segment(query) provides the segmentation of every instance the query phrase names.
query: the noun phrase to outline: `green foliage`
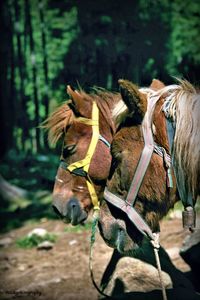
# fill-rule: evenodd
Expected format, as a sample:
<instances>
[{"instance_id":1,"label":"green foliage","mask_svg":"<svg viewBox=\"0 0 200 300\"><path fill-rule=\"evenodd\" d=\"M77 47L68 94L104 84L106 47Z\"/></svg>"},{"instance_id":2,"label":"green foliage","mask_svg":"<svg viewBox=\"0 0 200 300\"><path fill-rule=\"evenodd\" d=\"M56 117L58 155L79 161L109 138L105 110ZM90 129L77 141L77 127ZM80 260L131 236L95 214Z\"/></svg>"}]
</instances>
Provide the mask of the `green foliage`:
<instances>
[{"instance_id":1,"label":"green foliage","mask_svg":"<svg viewBox=\"0 0 200 300\"><path fill-rule=\"evenodd\" d=\"M104 24L108 24L112 23L112 20L110 16L106 15L102 15L100 18L101 22Z\"/></svg>"},{"instance_id":2,"label":"green foliage","mask_svg":"<svg viewBox=\"0 0 200 300\"><path fill-rule=\"evenodd\" d=\"M192 1L192 2L188 0L186 1L177 0L172 2L171 9L171 34L168 42L169 56L168 55L167 70L172 74L176 74L185 71L187 74L192 65L200 65L200 44L198 41L198 37L200 33L200 3L198 0Z\"/></svg>"},{"instance_id":3,"label":"green foliage","mask_svg":"<svg viewBox=\"0 0 200 300\"><path fill-rule=\"evenodd\" d=\"M155 61L154 58L149 58L146 63L144 67L143 72L147 72L151 74L152 74L152 78L157 78L157 71L154 66L155 65Z\"/></svg>"},{"instance_id":4,"label":"green foliage","mask_svg":"<svg viewBox=\"0 0 200 300\"><path fill-rule=\"evenodd\" d=\"M139 15L141 20L145 23L151 22L151 20L158 17L159 15L160 20L164 21L164 22L168 23L168 18L170 6L170 0L158 0L154 1L148 0L140 0L139 3Z\"/></svg>"},{"instance_id":5,"label":"green foliage","mask_svg":"<svg viewBox=\"0 0 200 300\"><path fill-rule=\"evenodd\" d=\"M52 190L55 177L56 173L59 163L59 155L47 154L49 155L39 154L34 155L30 154L27 154L23 152L18 153L14 149L9 151L0 166L0 172L5 178L9 178L10 183L28 190L34 192L41 190Z\"/></svg>"},{"instance_id":6,"label":"green foliage","mask_svg":"<svg viewBox=\"0 0 200 300\"><path fill-rule=\"evenodd\" d=\"M12 201L7 201L0 199L1 206L0 213L0 231L7 231L20 226L28 220L39 220L44 217L53 218L57 218L51 206L52 200L52 193L55 176L59 162L59 155L43 155L39 154L35 155L29 155L22 152L19 153L14 150L10 150L0 165L0 174L12 184L16 186L24 189L27 191L27 195L23 197L12 199Z\"/></svg>"},{"instance_id":7,"label":"green foliage","mask_svg":"<svg viewBox=\"0 0 200 300\"><path fill-rule=\"evenodd\" d=\"M48 41L47 46L47 52L50 58L49 63L49 76L50 80L54 80L58 74L64 67L63 59L68 51L70 46L73 41L77 36L78 32L77 19L77 11L76 7L72 7L69 12L61 12L61 15L59 10L47 10L46 15L46 21L49 26L48 30L47 41ZM60 90L60 95L56 94L57 99L63 99L63 92L64 91ZM56 96L52 92L52 97Z\"/></svg>"},{"instance_id":8,"label":"green foliage","mask_svg":"<svg viewBox=\"0 0 200 300\"><path fill-rule=\"evenodd\" d=\"M15 0L8 0L9 6L11 13L14 30L13 38L14 58L16 62L14 72L14 83L16 91L19 95L16 106L24 110L24 116L26 116L29 128L27 128L27 138L31 139L29 143L24 144L23 137L23 122L20 113L16 112L16 118L19 113L19 123L13 135L17 142L15 146L20 150L30 151L34 153L38 151L35 144L36 136L36 126L47 117L44 99L47 97L49 101L55 97L57 102L61 102L66 96L65 86L59 84L52 88L55 79L64 67L64 57L69 50L71 44L77 36L79 29L77 25L77 8L74 6L62 11L58 8L52 8L48 0L37 1L39 0L28 1L30 8L30 21L32 25L33 41L34 52L31 51L30 44L30 38L28 30L26 5L24 0L17 1L18 11L18 17L16 11ZM35 68L36 76L36 87L38 95L39 109L38 124L35 124L36 114L33 73L33 67ZM25 96L26 101L26 105L22 108L20 103ZM47 62L47 69L44 68L44 61L45 57ZM43 14L43 20L41 24L40 10ZM43 43L43 32L45 36L45 46ZM10 80L11 71L8 71L8 77ZM45 144L41 142L42 148ZM22 131L18 130L19 127Z\"/></svg>"},{"instance_id":9,"label":"green foliage","mask_svg":"<svg viewBox=\"0 0 200 300\"><path fill-rule=\"evenodd\" d=\"M80 82L81 86L88 87L94 85L102 86L109 89L118 88L117 80L121 77L130 79L142 85L150 82L153 77L158 77L164 81L168 81L168 74L184 76L194 73L194 80L200 64L200 52L198 40L200 32L200 4L198 0L190 1L174 0L159 0L155 1L145 0L118 2L113 0L94 3L88 0L75 2L67 1L35 0L31 1L19 0L5 0L6 13L11 16L11 24L10 29L12 36L13 56L8 65L7 78L7 90L15 91L14 101L15 116L13 120L14 125L12 129L14 147L20 151L36 153L47 146L42 130L38 135L37 125L46 118L52 102L59 103L66 99L66 85ZM32 23L33 47L30 46L30 36L28 20ZM30 6L30 16L27 21L27 11L26 2ZM14 74L13 86L8 86L13 79L11 74ZM36 74L36 82L34 81L33 68ZM35 93L37 93L37 102Z\"/></svg>"},{"instance_id":10,"label":"green foliage","mask_svg":"<svg viewBox=\"0 0 200 300\"><path fill-rule=\"evenodd\" d=\"M47 233L43 236L41 236L34 234L30 236L26 236L18 239L16 241L17 246L21 248L25 248L26 249L36 247L41 243L45 241L53 242L53 244L56 240L56 235L54 234Z\"/></svg>"}]
</instances>

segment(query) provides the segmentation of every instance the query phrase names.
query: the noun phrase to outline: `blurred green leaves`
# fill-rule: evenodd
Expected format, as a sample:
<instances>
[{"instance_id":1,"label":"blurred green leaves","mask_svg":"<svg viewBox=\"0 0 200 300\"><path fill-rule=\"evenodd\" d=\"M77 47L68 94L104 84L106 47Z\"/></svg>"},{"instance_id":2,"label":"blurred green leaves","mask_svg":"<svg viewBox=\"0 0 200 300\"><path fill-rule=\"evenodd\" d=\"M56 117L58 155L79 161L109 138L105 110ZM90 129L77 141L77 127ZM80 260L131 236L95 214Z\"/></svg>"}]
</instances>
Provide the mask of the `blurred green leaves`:
<instances>
[{"instance_id":1,"label":"blurred green leaves","mask_svg":"<svg viewBox=\"0 0 200 300\"><path fill-rule=\"evenodd\" d=\"M187 0L185 1L177 0L172 2L171 7L171 20L170 24L171 29L171 33L169 37L168 46L169 51L167 65L166 63L166 68L171 74L182 73L188 73L189 71L190 65L199 66L200 64L200 45L199 41L200 31L200 2L197 0L191 1Z\"/></svg>"},{"instance_id":2,"label":"blurred green leaves","mask_svg":"<svg viewBox=\"0 0 200 300\"><path fill-rule=\"evenodd\" d=\"M45 241L48 241L54 243L56 240L56 235L54 234L48 233L44 234L46 235L40 236L36 234L32 234L31 236L27 236L20 238L16 240L16 243L18 247L27 249L30 248L36 247L41 243Z\"/></svg>"}]
</instances>

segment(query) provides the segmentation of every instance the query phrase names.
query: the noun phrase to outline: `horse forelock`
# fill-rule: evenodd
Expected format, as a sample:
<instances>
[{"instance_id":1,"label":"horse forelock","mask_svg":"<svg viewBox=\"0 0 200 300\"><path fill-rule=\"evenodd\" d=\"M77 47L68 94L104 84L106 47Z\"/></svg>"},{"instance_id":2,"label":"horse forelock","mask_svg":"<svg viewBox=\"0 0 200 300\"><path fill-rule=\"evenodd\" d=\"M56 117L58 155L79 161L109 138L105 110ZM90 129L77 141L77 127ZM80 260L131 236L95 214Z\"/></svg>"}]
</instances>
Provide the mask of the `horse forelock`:
<instances>
[{"instance_id":1,"label":"horse forelock","mask_svg":"<svg viewBox=\"0 0 200 300\"><path fill-rule=\"evenodd\" d=\"M66 102L65 104L63 104L58 108L43 122L42 127L48 131L48 139L51 144L55 145L62 136L64 132L65 128L71 124L74 118L74 114L72 110L70 108Z\"/></svg>"},{"instance_id":2,"label":"horse forelock","mask_svg":"<svg viewBox=\"0 0 200 300\"><path fill-rule=\"evenodd\" d=\"M128 109L126 105L122 99L113 107L112 114L113 120L114 120L117 126L118 127L123 121L126 117L128 113Z\"/></svg>"}]
</instances>

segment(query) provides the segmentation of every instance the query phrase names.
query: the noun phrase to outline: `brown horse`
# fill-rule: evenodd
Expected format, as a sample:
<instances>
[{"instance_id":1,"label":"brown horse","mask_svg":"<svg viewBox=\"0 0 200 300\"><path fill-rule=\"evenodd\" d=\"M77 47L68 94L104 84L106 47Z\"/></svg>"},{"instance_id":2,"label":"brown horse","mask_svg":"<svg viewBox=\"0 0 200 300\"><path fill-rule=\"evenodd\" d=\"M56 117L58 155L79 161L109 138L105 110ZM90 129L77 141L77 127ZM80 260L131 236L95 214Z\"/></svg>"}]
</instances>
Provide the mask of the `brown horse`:
<instances>
[{"instance_id":1,"label":"brown horse","mask_svg":"<svg viewBox=\"0 0 200 300\"><path fill-rule=\"evenodd\" d=\"M121 80L120 83L122 97L128 108L128 111L119 114L119 118L123 117L121 121L121 128L115 135L112 145L112 157L113 157L110 175L107 185L108 190L114 194L119 195L122 199L126 198L130 185L138 163L144 144L144 140L141 128L141 123L145 114L147 105L147 98L145 92L130 82ZM142 217L154 233L159 231L159 222L174 205L179 198L176 188L175 179L173 175L174 186L172 188L167 185L168 178L167 171L163 158L156 153L153 153L151 160L136 199L135 205L135 209ZM101 206L99 227L102 235L106 243L110 246L117 249L120 253L127 254L139 247L143 241L143 236L127 217L124 212L108 203L103 201ZM164 147L167 153L169 151L169 146L166 128L165 116L160 113L163 105L163 101L161 98L156 105L153 120L154 141ZM151 90L157 90L162 89L164 85L161 82L154 80L151 86Z\"/></svg>"},{"instance_id":2,"label":"brown horse","mask_svg":"<svg viewBox=\"0 0 200 300\"><path fill-rule=\"evenodd\" d=\"M125 200L142 151L144 146L144 139L141 130L141 120L143 120L146 110L147 104L146 89L140 89L128 81L121 80L120 83L122 96L128 108L125 112L120 113L121 125L120 129L115 135L112 145L112 155L113 157L109 179L107 183L108 190L114 194ZM152 245L149 241L127 217L123 210L115 207L110 202L102 201L99 224L100 233L107 244L114 249L113 255L104 275L101 282L102 287L105 288L109 279L114 271L117 261L123 256L134 256L156 266ZM152 157L140 189L135 202L135 208L154 232L159 231L159 220L166 215L169 210L179 198L178 192L176 188L175 176L173 174L173 189L167 185L168 179L167 170L163 160L160 156L154 153ZM182 299L198 299L193 286L180 271L175 268L167 254L161 246L160 251L161 266L163 271L167 272L170 276L173 283L173 289L167 291L167 296L171 299L179 298ZM165 116L161 112L165 100L160 97L156 107L153 120L153 126L154 140L158 143L165 147L166 152L170 153L166 129ZM139 293L132 293L119 296L119 299L151 299L155 297L157 299L162 299L161 291L153 291L149 294ZM153 81L150 91L163 90L163 84L158 81ZM124 206L130 205L124 201Z\"/></svg>"},{"instance_id":3,"label":"brown horse","mask_svg":"<svg viewBox=\"0 0 200 300\"><path fill-rule=\"evenodd\" d=\"M55 143L62 138L63 143L61 159L61 163L58 169L54 186L53 195L53 207L55 211L66 223L70 223L74 225L81 223L87 218L88 212L92 209L93 205L99 205L91 202L94 197L97 203L97 197L101 196L109 173L111 161L111 156L109 147L116 129L116 122L115 117L112 112L117 104L121 99L120 93L112 93L102 89L95 89L90 95L81 90L73 90L69 85L67 91L71 98L69 101L61 106L45 121L43 126L48 130L50 142ZM94 115L94 109L96 114Z\"/></svg>"},{"instance_id":4,"label":"brown horse","mask_svg":"<svg viewBox=\"0 0 200 300\"><path fill-rule=\"evenodd\" d=\"M164 150L169 153L169 148L165 116L171 117L175 131L173 143L171 148L172 154L172 162L175 169L176 180L178 184L180 197L185 195L185 205L193 205L196 201L199 195L200 161L200 135L198 129L200 126L200 117L196 118L199 114L200 99L199 95L193 87L187 81L180 81L180 85L165 86L161 83L154 81L151 87L147 89L140 89L131 83L126 81L120 81L122 95L123 99L132 115L130 117L126 112L119 115L126 116L123 126L115 136L112 145L112 149L113 163L111 167L112 171L108 183L108 189L111 193L119 195L122 199L126 198L134 174L144 145L143 136L141 132L141 122L146 112L147 102L157 98L157 102L154 114L153 123L154 141L166 149ZM176 188L176 183L174 178L174 188L168 188L166 184L168 177L163 159L156 154L153 154L143 181L135 202L135 209L139 213L149 226L153 232L159 231L159 220L166 215L169 210L179 198ZM142 241L143 237L136 227L132 225L123 212L109 204L103 202L101 210L100 230L106 242L111 246L116 248L121 252L125 252L138 247ZM111 217L111 213L117 220Z\"/></svg>"}]
</instances>

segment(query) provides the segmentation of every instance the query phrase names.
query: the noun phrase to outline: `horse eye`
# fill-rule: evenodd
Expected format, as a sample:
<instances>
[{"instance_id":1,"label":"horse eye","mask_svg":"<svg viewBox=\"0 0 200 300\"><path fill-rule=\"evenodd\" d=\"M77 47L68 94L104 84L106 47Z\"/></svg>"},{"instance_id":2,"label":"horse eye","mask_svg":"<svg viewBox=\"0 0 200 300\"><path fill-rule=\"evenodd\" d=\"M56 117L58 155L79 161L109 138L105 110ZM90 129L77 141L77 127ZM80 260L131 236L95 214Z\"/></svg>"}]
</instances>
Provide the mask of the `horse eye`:
<instances>
[{"instance_id":1,"label":"horse eye","mask_svg":"<svg viewBox=\"0 0 200 300\"><path fill-rule=\"evenodd\" d=\"M64 158L75 153L76 149L76 144L71 144L73 145L65 145L63 148L63 156Z\"/></svg>"}]
</instances>

